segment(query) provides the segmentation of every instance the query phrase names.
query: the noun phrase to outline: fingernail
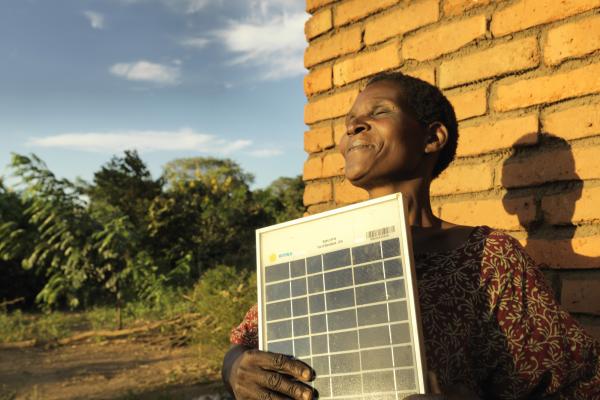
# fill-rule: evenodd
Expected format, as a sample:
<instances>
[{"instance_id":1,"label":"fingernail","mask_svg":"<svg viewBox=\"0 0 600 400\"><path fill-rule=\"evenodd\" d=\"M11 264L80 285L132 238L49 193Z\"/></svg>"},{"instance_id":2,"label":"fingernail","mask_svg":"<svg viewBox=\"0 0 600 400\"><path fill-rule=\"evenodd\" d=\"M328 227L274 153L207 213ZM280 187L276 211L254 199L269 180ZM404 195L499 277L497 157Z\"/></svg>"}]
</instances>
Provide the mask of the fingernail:
<instances>
[{"instance_id":1,"label":"fingernail","mask_svg":"<svg viewBox=\"0 0 600 400\"><path fill-rule=\"evenodd\" d=\"M310 370L306 369L305 369L302 374L303 379L307 381L310 380L312 375Z\"/></svg>"}]
</instances>

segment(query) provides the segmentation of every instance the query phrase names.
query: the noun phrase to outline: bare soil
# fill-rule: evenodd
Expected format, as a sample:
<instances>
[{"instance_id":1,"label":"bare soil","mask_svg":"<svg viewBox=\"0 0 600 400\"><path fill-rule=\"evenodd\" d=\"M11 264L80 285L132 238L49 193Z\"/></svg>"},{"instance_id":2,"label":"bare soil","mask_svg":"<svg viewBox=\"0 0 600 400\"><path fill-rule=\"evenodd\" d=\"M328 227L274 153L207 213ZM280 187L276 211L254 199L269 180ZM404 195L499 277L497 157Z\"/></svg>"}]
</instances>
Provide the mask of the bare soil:
<instances>
[{"instance_id":1,"label":"bare soil","mask_svg":"<svg viewBox=\"0 0 600 400\"><path fill-rule=\"evenodd\" d=\"M167 345L125 339L100 342L87 342L53 348L0 349L0 400L33 400L120 399L124 400L141 399L211 400L221 398L222 387L214 373L208 373L195 346L171 347Z\"/></svg>"}]
</instances>

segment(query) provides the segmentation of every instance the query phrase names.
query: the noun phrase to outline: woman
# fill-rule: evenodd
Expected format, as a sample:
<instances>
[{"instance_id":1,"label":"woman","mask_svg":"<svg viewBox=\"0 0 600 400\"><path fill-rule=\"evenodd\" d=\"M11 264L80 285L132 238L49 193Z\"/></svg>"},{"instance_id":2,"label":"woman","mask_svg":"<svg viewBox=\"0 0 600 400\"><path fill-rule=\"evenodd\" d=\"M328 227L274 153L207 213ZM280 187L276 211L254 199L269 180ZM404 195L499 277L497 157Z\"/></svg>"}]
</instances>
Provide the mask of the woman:
<instances>
[{"instance_id":1,"label":"woman","mask_svg":"<svg viewBox=\"0 0 600 400\"><path fill-rule=\"evenodd\" d=\"M428 369L433 373L433 390L444 394L415 396L413 398L489 398L512 399L552 396L568 399L600 399L600 376L599 347L568 314L557 305L540 272L515 239L485 226L473 227L456 225L438 218L432 213L429 196L430 182L450 164L456 151L458 136L456 118L451 105L437 88L421 80L397 73L379 75L371 80L357 98L346 119L347 133L338 145L345 158L345 175L352 183L367 190L371 198L402 191L409 204L408 220L411 226ZM223 379L237 399L310 399L315 395L307 384L314 376L310 367L290 357L255 350L257 327L255 307L231 336L234 344L224 360Z\"/></svg>"}]
</instances>

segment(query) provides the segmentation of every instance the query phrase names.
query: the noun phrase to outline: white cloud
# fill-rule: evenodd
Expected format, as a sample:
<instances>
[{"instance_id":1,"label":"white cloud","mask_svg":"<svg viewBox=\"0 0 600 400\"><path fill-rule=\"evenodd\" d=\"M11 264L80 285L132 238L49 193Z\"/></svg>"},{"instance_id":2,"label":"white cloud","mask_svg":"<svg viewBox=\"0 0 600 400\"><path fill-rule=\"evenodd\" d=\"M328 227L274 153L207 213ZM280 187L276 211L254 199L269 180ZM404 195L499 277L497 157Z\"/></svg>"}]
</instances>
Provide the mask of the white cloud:
<instances>
[{"instance_id":1,"label":"white cloud","mask_svg":"<svg viewBox=\"0 0 600 400\"><path fill-rule=\"evenodd\" d=\"M305 1L291 0L250 0L252 1L243 0L249 7L249 15L251 20L265 21L271 18L275 15L288 14L295 14L304 11L305 5Z\"/></svg>"},{"instance_id":2,"label":"white cloud","mask_svg":"<svg viewBox=\"0 0 600 400\"><path fill-rule=\"evenodd\" d=\"M223 0L158 0L160 2L177 12L187 14L194 14L200 12L208 6L214 3L221 4ZM121 3L128 4L156 2L156 0L119 0Z\"/></svg>"},{"instance_id":3,"label":"white cloud","mask_svg":"<svg viewBox=\"0 0 600 400\"><path fill-rule=\"evenodd\" d=\"M187 38L180 41L180 44L186 47L190 47L200 49L205 47L210 43L210 39L203 37L190 37L192 38Z\"/></svg>"},{"instance_id":4,"label":"white cloud","mask_svg":"<svg viewBox=\"0 0 600 400\"><path fill-rule=\"evenodd\" d=\"M215 36L222 41L228 50L237 55L230 63L234 64L247 64L260 67L264 72L261 77L268 80L278 79L300 75L305 73L303 62L303 54L306 45L303 28L308 15L302 11L291 14L271 15L271 17L261 22L250 22L230 21L226 29L214 31Z\"/></svg>"},{"instance_id":5,"label":"white cloud","mask_svg":"<svg viewBox=\"0 0 600 400\"><path fill-rule=\"evenodd\" d=\"M267 158L281 155L284 152L280 149L274 148L267 148L263 149L259 149L248 151L248 154L252 156L252 157L261 158Z\"/></svg>"},{"instance_id":6,"label":"white cloud","mask_svg":"<svg viewBox=\"0 0 600 400\"><path fill-rule=\"evenodd\" d=\"M126 131L104 132L82 132L66 133L42 137L30 138L27 144L31 146L50 148L57 148L102 153L115 153L130 149L135 149L141 152L166 151L195 151L203 153L228 154L244 149L253 143L249 140L240 139L234 140L227 140L211 134L200 133L188 128L184 128L176 131Z\"/></svg>"},{"instance_id":7,"label":"white cloud","mask_svg":"<svg viewBox=\"0 0 600 400\"><path fill-rule=\"evenodd\" d=\"M103 29L104 27L104 16L100 13L93 11L88 10L83 12L84 16L88 19L92 28L97 29Z\"/></svg>"},{"instance_id":8,"label":"white cloud","mask_svg":"<svg viewBox=\"0 0 600 400\"><path fill-rule=\"evenodd\" d=\"M144 81L167 85L175 85L180 83L180 63L175 63L175 66L171 66L154 63L144 60L131 63L117 63L110 67L110 73L116 76L135 81Z\"/></svg>"},{"instance_id":9,"label":"white cloud","mask_svg":"<svg viewBox=\"0 0 600 400\"><path fill-rule=\"evenodd\" d=\"M174 7L180 4L184 4L185 13L192 14L200 11L208 5L210 4L210 0L167 0L167 2L172 4L170 5Z\"/></svg>"}]
</instances>

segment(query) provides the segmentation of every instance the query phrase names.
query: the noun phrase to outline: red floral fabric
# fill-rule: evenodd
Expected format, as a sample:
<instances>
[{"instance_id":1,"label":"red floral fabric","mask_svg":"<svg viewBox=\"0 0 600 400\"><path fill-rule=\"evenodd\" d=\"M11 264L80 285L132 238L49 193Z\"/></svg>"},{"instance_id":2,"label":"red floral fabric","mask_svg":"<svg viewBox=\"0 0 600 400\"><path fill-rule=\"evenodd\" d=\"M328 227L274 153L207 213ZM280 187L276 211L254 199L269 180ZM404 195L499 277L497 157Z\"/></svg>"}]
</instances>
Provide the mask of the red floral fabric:
<instances>
[{"instance_id":1,"label":"red floral fabric","mask_svg":"<svg viewBox=\"0 0 600 400\"><path fill-rule=\"evenodd\" d=\"M557 304L540 271L518 242L505 234L483 226L475 228L467 241L461 247L451 251L418 255L415 257L420 305L428 369L436 373L441 386L464 384L486 399L518 399L544 397L555 395L561 399L587 400L600 398L600 345L587 335L575 320ZM231 342L256 348L258 337L257 309L255 305L247 314L243 322L231 332Z\"/></svg>"}]
</instances>

